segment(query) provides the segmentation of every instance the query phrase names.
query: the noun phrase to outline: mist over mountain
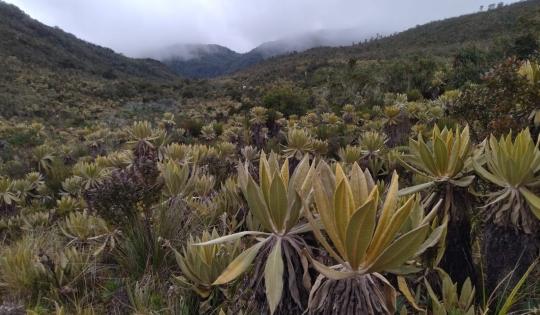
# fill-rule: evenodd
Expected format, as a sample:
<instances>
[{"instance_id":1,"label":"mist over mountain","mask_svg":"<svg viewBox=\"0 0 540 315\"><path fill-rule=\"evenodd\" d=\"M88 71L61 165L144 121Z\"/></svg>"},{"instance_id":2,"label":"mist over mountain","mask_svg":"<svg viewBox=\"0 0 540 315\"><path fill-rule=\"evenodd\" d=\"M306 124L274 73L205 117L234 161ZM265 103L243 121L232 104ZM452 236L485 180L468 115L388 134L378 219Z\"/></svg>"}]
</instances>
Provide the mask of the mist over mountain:
<instances>
[{"instance_id":1,"label":"mist over mountain","mask_svg":"<svg viewBox=\"0 0 540 315\"><path fill-rule=\"evenodd\" d=\"M169 79L174 78L173 74L169 72L167 68L155 60L129 58L117 53L110 49L84 41L69 33L57 27L52 27L45 25L31 17L17 7L0 0L0 59L10 58L21 64L36 69L45 69L56 72L68 70L91 75L104 76L115 76L160 79ZM11 61L8 66L12 67L15 61Z\"/></svg>"},{"instance_id":2,"label":"mist over mountain","mask_svg":"<svg viewBox=\"0 0 540 315\"><path fill-rule=\"evenodd\" d=\"M178 44L148 52L143 55L160 61L167 65L173 72L186 77L195 78L209 78L233 73L269 58L296 52L302 52L315 47L331 47L348 46L379 35L377 32L361 28L349 28L351 29L323 30L286 37L281 39L264 43L245 53L236 52L224 46L213 44Z\"/></svg>"},{"instance_id":3,"label":"mist over mountain","mask_svg":"<svg viewBox=\"0 0 540 315\"><path fill-rule=\"evenodd\" d=\"M215 44L207 44L187 43L185 44L175 44L161 49L153 50L143 54L145 56L157 60L168 60L175 59L185 61L196 59L210 55L221 54L240 54L226 47Z\"/></svg>"},{"instance_id":4,"label":"mist over mountain","mask_svg":"<svg viewBox=\"0 0 540 315\"><path fill-rule=\"evenodd\" d=\"M226 47L214 44L177 44L149 54L148 57L159 60L170 68L171 71L184 77L193 78L209 78L232 73L247 66L252 65L263 60L262 56L258 53L250 53L242 54L234 51Z\"/></svg>"},{"instance_id":5,"label":"mist over mountain","mask_svg":"<svg viewBox=\"0 0 540 315\"><path fill-rule=\"evenodd\" d=\"M0 314L211 314L312 315L413 314L540 314L540 15L540 0L490 4L471 13L470 5L484 0L293 0L132 0L9 0L23 3L22 9L0 0ZM362 23L372 28L349 29ZM147 56L134 55L148 49Z\"/></svg>"},{"instance_id":6,"label":"mist over mountain","mask_svg":"<svg viewBox=\"0 0 540 315\"><path fill-rule=\"evenodd\" d=\"M329 47L350 46L354 44L379 35L381 34L375 30L369 30L366 28L351 28L349 29L335 29L323 30L287 37L279 40L267 42L260 45L252 50L261 54L266 58L286 54L292 52L302 52L309 49L317 47Z\"/></svg>"}]
</instances>

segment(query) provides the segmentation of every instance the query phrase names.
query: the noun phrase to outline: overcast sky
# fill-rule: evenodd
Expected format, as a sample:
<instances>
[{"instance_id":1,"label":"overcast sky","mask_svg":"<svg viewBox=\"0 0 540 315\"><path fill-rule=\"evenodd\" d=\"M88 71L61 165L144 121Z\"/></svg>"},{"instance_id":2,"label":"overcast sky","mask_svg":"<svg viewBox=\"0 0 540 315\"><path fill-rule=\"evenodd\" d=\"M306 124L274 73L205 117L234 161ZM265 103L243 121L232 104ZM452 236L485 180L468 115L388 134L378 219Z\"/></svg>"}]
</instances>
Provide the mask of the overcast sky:
<instances>
[{"instance_id":1,"label":"overcast sky","mask_svg":"<svg viewBox=\"0 0 540 315\"><path fill-rule=\"evenodd\" d=\"M129 56L139 56L142 52L179 43L213 43L223 45L240 52L245 52L264 42L302 33L324 29L339 29L360 27L384 33L398 31L434 20L478 11L479 7L497 1L473 0L6 0L16 5L33 17L48 25L57 26L85 40L114 49Z\"/></svg>"}]
</instances>

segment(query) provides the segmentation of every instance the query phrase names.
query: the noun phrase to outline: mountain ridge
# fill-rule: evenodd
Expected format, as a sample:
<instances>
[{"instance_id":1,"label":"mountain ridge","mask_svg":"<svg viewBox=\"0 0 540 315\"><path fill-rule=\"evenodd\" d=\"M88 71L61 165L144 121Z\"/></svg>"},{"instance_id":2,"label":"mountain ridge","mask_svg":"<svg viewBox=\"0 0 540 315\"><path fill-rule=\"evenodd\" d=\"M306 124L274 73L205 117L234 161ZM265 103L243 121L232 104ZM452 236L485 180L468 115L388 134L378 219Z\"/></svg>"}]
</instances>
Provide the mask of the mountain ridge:
<instances>
[{"instance_id":1,"label":"mountain ridge","mask_svg":"<svg viewBox=\"0 0 540 315\"><path fill-rule=\"evenodd\" d=\"M232 56L226 65L242 69L237 72L211 80L195 80L180 77L160 62L148 59L132 59L115 53L110 49L89 43L57 28L47 26L33 19L17 8L0 1L0 96L0 117L47 117L56 112L77 124L99 117L112 115L127 106L147 115L154 109L165 110L181 104L199 104L213 98L230 99L251 106L271 101L304 100L311 106L319 99L338 107L344 104L357 102L357 98L390 80L396 80L394 92L405 93L418 88L403 87L398 84L406 81L409 69L422 70L424 66L451 67L459 51L471 45L480 48L480 57L495 54L490 60L509 55L489 48L511 47L518 36L530 33L537 39L540 32L540 0L528 0L486 12L467 15L433 22L393 35L350 46L313 48L303 52L270 57L261 61L261 54L253 54L251 59L235 59L236 52L221 46L211 46L219 51ZM475 72L479 78L492 64L482 63ZM374 79L365 76L370 71L380 76ZM420 87L420 92L427 97L430 91ZM338 99L332 95L346 95ZM392 75L391 71L395 70L399 75ZM423 57L428 63L423 65ZM410 62L409 57L417 58Z\"/></svg>"},{"instance_id":2,"label":"mountain ridge","mask_svg":"<svg viewBox=\"0 0 540 315\"><path fill-rule=\"evenodd\" d=\"M149 59L133 59L114 52L113 50L84 41L71 34L56 27L50 27L32 18L15 6L0 0L0 117L8 118L17 117L32 117L36 119L43 119L54 124L82 125L103 115L108 117L126 103L133 102L146 102L168 98L175 98L187 84L160 62Z\"/></svg>"},{"instance_id":3,"label":"mountain ridge","mask_svg":"<svg viewBox=\"0 0 540 315\"><path fill-rule=\"evenodd\" d=\"M191 43L174 45L151 52L146 53L146 56L157 59L167 65L175 73L182 76L192 78L210 78L220 76L229 75L273 57L305 51L314 47L338 47L364 40L370 36L371 32L367 32L357 28L340 30L323 30L285 37L281 39L265 42L245 53L239 53L227 47L215 44L197 44Z\"/></svg>"},{"instance_id":4,"label":"mountain ridge","mask_svg":"<svg viewBox=\"0 0 540 315\"><path fill-rule=\"evenodd\" d=\"M346 63L352 60L375 60L401 58L407 56L431 55L441 58L448 58L453 56L461 49L472 46L483 48L488 48L495 45L497 41L507 41L515 38L518 34L531 33L540 33L540 0L525 0L486 11L482 11L430 22L384 37L350 46L336 47L316 47L297 54L284 55L267 60L237 72L233 76L241 79L262 80L274 79L277 72L282 79L285 73L289 79L296 78L304 75L303 71L298 72L286 70L293 68L303 69L307 67L313 69L330 61Z\"/></svg>"},{"instance_id":5,"label":"mountain ridge","mask_svg":"<svg viewBox=\"0 0 540 315\"><path fill-rule=\"evenodd\" d=\"M93 75L111 76L146 77L154 79L172 79L176 76L164 65L154 60L129 58L115 52L111 49L87 42L57 27L50 27L34 19L16 6L0 1L0 36L2 40L0 44L0 57L14 57L24 63L37 67L58 70L70 70L81 71Z\"/></svg>"}]
</instances>

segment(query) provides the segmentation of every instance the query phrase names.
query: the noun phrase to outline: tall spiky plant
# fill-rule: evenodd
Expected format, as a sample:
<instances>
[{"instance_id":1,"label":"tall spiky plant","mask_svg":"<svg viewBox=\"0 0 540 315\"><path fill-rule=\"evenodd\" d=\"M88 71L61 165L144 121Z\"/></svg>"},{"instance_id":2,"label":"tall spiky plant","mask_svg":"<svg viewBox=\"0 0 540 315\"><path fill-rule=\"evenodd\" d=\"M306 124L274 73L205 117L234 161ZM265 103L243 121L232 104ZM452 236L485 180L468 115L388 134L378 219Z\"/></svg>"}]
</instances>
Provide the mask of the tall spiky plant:
<instances>
[{"instance_id":1,"label":"tall spiky plant","mask_svg":"<svg viewBox=\"0 0 540 315\"><path fill-rule=\"evenodd\" d=\"M19 199L13 190L13 181L8 178L1 178L0 176L0 210L4 207L9 207L15 204Z\"/></svg>"},{"instance_id":2,"label":"tall spiky plant","mask_svg":"<svg viewBox=\"0 0 540 315\"><path fill-rule=\"evenodd\" d=\"M252 135L253 143L256 147L261 148L265 143L266 138L267 134L267 131L265 127L268 117L268 111L265 107L257 106L250 109L250 120L249 118L250 130Z\"/></svg>"},{"instance_id":3,"label":"tall spiky plant","mask_svg":"<svg viewBox=\"0 0 540 315\"><path fill-rule=\"evenodd\" d=\"M401 106L397 104L390 106L386 106L383 111L384 115L384 130L388 138L388 145L392 147L406 142L407 137L407 133L410 128L411 123L407 114L401 107Z\"/></svg>"},{"instance_id":4,"label":"tall spiky plant","mask_svg":"<svg viewBox=\"0 0 540 315\"><path fill-rule=\"evenodd\" d=\"M387 150L386 143L387 145L388 140L387 136L383 133L375 131L364 131L360 136L358 140L359 144L362 153L361 166L369 169L372 175L376 177L384 173L383 167L384 161L384 157Z\"/></svg>"},{"instance_id":5,"label":"tall spiky plant","mask_svg":"<svg viewBox=\"0 0 540 315\"><path fill-rule=\"evenodd\" d=\"M203 126L201 130L201 138L206 141L209 142L215 139L216 137L215 129L214 128L213 124L209 124L204 126Z\"/></svg>"},{"instance_id":6,"label":"tall spiky plant","mask_svg":"<svg viewBox=\"0 0 540 315\"><path fill-rule=\"evenodd\" d=\"M347 124L356 124L358 120L358 119L355 107L351 104L346 104L342 109L342 120Z\"/></svg>"},{"instance_id":7,"label":"tall spiky plant","mask_svg":"<svg viewBox=\"0 0 540 315\"><path fill-rule=\"evenodd\" d=\"M196 237L190 236L187 246L183 248L181 252L173 249L177 263L183 275L174 278L182 284L186 284L203 299L207 300L212 305L212 294L216 293L219 302L219 293L212 285L225 269L239 253L239 241L223 244L214 244L203 246L195 246L194 244L208 241L220 237L215 229L212 232L204 231L200 237Z\"/></svg>"},{"instance_id":8,"label":"tall spiky plant","mask_svg":"<svg viewBox=\"0 0 540 315\"><path fill-rule=\"evenodd\" d=\"M311 189L311 183L315 170L314 164L310 165L308 156L304 158L290 177L288 159L280 167L276 155L271 153L269 160L263 152L260 159L259 170L259 183L258 185L248 172L247 165L239 166L239 184L249 207L250 212L255 222L254 226L259 226L258 231L246 231L222 237L199 245L203 246L236 240L245 236L256 236L255 244L245 250L233 261L229 265L213 284L224 284L232 281L248 270L251 265L255 264L254 273L251 284L256 294L266 294L267 305L260 305L258 312L265 312L267 306L271 314L275 313L288 314L300 312L304 308L309 282L303 281L303 277L309 277L301 253L302 249L308 247L304 240L298 235L309 230L309 224L300 224L302 204L306 199ZM264 288L261 286L264 277Z\"/></svg>"},{"instance_id":9,"label":"tall spiky plant","mask_svg":"<svg viewBox=\"0 0 540 315\"><path fill-rule=\"evenodd\" d=\"M396 273L406 273L407 269L403 267L406 262L423 252L435 237L431 237L429 222L433 215L426 216L423 220L408 220L415 207L415 198L411 197L400 207L398 203L398 176L395 172L383 205L379 207L379 187L375 185L369 173L361 170L358 164L354 164L348 177L344 172L341 165L337 164L335 174L323 160L318 167L318 174L313 181L313 192L317 213L306 212L316 237L338 265L329 267L311 258L314 267L321 273L310 294L309 307L310 314L394 314L396 306L396 292L390 283L382 274L383 272ZM328 238L323 235L315 216L319 218Z\"/></svg>"},{"instance_id":10,"label":"tall spiky plant","mask_svg":"<svg viewBox=\"0 0 540 315\"><path fill-rule=\"evenodd\" d=\"M82 178L84 188L87 189L95 188L105 180L110 174L110 170L106 168L100 166L96 163L81 162L76 164L73 168L73 172L75 176Z\"/></svg>"},{"instance_id":11,"label":"tall spiky plant","mask_svg":"<svg viewBox=\"0 0 540 315\"><path fill-rule=\"evenodd\" d=\"M161 130L154 130L151 125L148 121L138 121L133 123L131 127L127 129L127 131L131 139L130 139L129 143L133 144L142 145L152 147L155 145L153 143L159 139L165 133Z\"/></svg>"},{"instance_id":12,"label":"tall spiky plant","mask_svg":"<svg viewBox=\"0 0 540 315\"><path fill-rule=\"evenodd\" d=\"M387 136L383 133L375 131L364 131L360 136L358 140L359 146L361 147L363 158L369 159L372 158L379 157L384 154L388 140Z\"/></svg>"},{"instance_id":13,"label":"tall spiky plant","mask_svg":"<svg viewBox=\"0 0 540 315\"><path fill-rule=\"evenodd\" d=\"M293 158L299 161L305 155L313 152L312 139L310 135L306 130L302 129L293 128L288 131L287 138L287 143L286 147L283 152L287 158Z\"/></svg>"},{"instance_id":14,"label":"tall spiky plant","mask_svg":"<svg viewBox=\"0 0 540 315\"><path fill-rule=\"evenodd\" d=\"M351 164L355 162L357 162L362 158L363 154L362 149L358 146L354 146L348 145L344 148L340 148L338 152L338 156L339 156L341 162L345 164Z\"/></svg>"},{"instance_id":15,"label":"tall spiky plant","mask_svg":"<svg viewBox=\"0 0 540 315\"><path fill-rule=\"evenodd\" d=\"M51 166L55 157L53 149L50 146L46 145L42 145L35 148L32 153L33 153L33 157L36 162L37 166L37 169L42 172L48 172L51 168Z\"/></svg>"},{"instance_id":16,"label":"tall spiky plant","mask_svg":"<svg viewBox=\"0 0 540 315\"><path fill-rule=\"evenodd\" d=\"M527 79L528 83L534 87L540 87L540 63L536 62L526 61L521 66L519 70L520 75L524 76ZM537 109L533 109L529 117L533 124L537 130L540 126L540 109L536 108Z\"/></svg>"},{"instance_id":17,"label":"tall spiky plant","mask_svg":"<svg viewBox=\"0 0 540 315\"><path fill-rule=\"evenodd\" d=\"M499 280L516 267L516 275L523 273L536 257L540 248L540 240L538 236L540 232L540 137L535 143L530 134L529 130L525 129L513 139L511 132L497 140L493 135L483 143L485 166L478 162L474 162L474 168L481 177L500 188L499 190L489 193L484 213L487 221L483 250L488 289L494 289ZM517 276L510 281L516 281Z\"/></svg>"},{"instance_id":18,"label":"tall spiky plant","mask_svg":"<svg viewBox=\"0 0 540 315\"><path fill-rule=\"evenodd\" d=\"M439 268L435 268L436 274L438 279L432 282L436 282L438 290L433 288L431 284L424 278L423 284L412 293L407 284L402 277L398 279L398 284L401 292L408 302L417 312L417 314L427 314L428 305L431 304L431 312L428 314L439 315L466 315L485 314L477 310L474 303L476 290L469 278L461 286L461 290L458 290L458 283L453 282L449 275L443 270ZM405 305L401 310L400 314L408 314ZM423 305L423 296L427 296L427 305Z\"/></svg>"},{"instance_id":19,"label":"tall spiky plant","mask_svg":"<svg viewBox=\"0 0 540 315\"><path fill-rule=\"evenodd\" d=\"M523 76L532 84L540 84L540 64L535 62L527 61L523 63L519 69L519 74Z\"/></svg>"},{"instance_id":20,"label":"tall spiky plant","mask_svg":"<svg viewBox=\"0 0 540 315\"><path fill-rule=\"evenodd\" d=\"M462 130L458 129L454 130L445 128L441 130L435 125L430 139L426 143L420 134L417 140L410 139L409 146L410 153L401 159L404 166L427 180L426 182L400 191L401 195L423 191L426 199L436 201L443 199L443 206L439 214L440 219L448 214L449 219L446 251L441 263L443 268L450 274L452 278L462 284L468 277L475 281L475 269L472 258L472 252L470 234L471 227L470 218L472 207L472 196L467 189L474 179L474 175L470 175L472 168L472 156L473 152L469 134L469 127L467 126Z\"/></svg>"}]
</instances>

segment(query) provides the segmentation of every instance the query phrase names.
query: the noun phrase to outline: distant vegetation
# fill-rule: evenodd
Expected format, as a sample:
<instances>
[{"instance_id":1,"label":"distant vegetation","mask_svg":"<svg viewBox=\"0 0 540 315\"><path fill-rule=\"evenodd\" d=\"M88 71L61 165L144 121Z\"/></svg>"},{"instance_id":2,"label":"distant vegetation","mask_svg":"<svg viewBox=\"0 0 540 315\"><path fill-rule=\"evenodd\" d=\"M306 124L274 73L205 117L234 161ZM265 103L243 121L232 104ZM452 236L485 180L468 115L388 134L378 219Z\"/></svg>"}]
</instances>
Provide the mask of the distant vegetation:
<instances>
[{"instance_id":1,"label":"distant vegetation","mask_svg":"<svg viewBox=\"0 0 540 315\"><path fill-rule=\"evenodd\" d=\"M244 54L235 52L225 47L217 45L187 45L184 47L180 47L180 52L175 53L175 48L169 48L173 51L167 53L170 55L160 58L164 64L168 66L175 74L189 78L211 78L231 74L260 62L265 58L263 54L255 50Z\"/></svg>"},{"instance_id":2,"label":"distant vegetation","mask_svg":"<svg viewBox=\"0 0 540 315\"><path fill-rule=\"evenodd\" d=\"M211 80L182 79L156 61L130 59L34 21L11 5L0 4L0 314L486 314L535 314L540 308L540 54L540 1L527 1L471 15L430 23L392 36L349 47L317 49L270 59L233 75Z\"/></svg>"},{"instance_id":3,"label":"distant vegetation","mask_svg":"<svg viewBox=\"0 0 540 315\"><path fill-rule=\"evenodd\" d=\"M231 74L261 62L266 59L298 52L302 52L314 47L327 47L346 46L372 36L366 30L353 28L340 30L323 30L302 34L264 43L245 53L238 53L220 45L192 44L181 44L150 51L147 55L163 62L174 72L184 77L191 78L212 78Z\"/></svg>"}]
</instances>

